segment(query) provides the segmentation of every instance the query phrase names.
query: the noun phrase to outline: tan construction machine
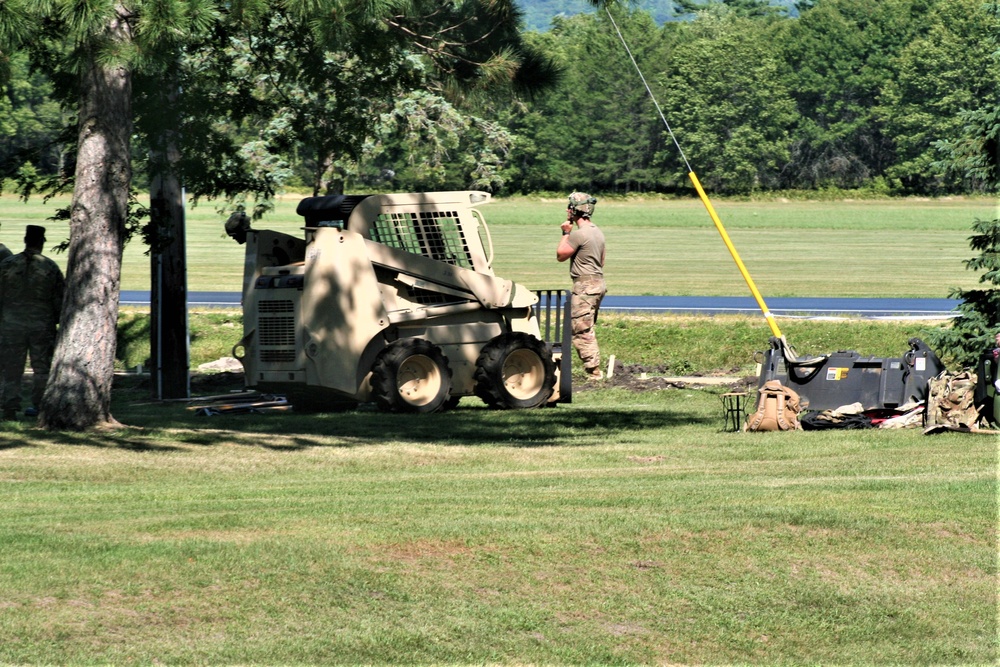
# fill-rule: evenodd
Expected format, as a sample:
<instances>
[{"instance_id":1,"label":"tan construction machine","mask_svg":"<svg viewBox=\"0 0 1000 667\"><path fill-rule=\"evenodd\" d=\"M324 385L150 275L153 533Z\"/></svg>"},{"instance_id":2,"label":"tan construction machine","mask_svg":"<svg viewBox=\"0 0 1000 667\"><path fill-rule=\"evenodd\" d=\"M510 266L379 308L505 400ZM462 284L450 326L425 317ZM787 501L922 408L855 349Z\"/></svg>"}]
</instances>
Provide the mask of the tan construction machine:
<instances>
[{"instance_id":1,"label":"tan construction machine","mask_svg":"<svg viewBox=\"0 0 1000 667\"><path fill-rule=\"evenodd\" d=\"M297 409L338 409L371 402L389 412L432 412L456 406L461 397L476 395L493 409L533 408L571 400L568 296L563 290L534 291L493 274L493 244L484 219L475 207L490 202L489 193L469 191L354 196L340 195L305 198L296 209L305 220L302 237L276 231L251 229L246 214L236 213L226 223L227 234L246 245L243 293L244 336L232 351L244 366L247 388L286 395Z\"/></svg>"}]
</instances>

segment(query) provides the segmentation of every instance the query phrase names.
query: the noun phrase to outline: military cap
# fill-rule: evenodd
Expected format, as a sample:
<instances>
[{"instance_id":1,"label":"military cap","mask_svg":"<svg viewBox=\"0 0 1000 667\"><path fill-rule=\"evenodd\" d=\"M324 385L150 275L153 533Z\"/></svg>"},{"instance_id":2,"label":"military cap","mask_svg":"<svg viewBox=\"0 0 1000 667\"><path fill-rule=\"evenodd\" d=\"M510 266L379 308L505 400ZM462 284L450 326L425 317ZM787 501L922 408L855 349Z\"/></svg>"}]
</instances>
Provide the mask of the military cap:
<instances>
[{"instance_id":1,"label":"military cap","mask_svg":"<svg viewBox=\"0 0 1000 667\"><path fill-rule=\"evenodd\" d=\"M45 231L46 231L44 227L35 225L27 225L24 240L25 244L34 245L46 242Z\"/></svg>"}]
</instances>

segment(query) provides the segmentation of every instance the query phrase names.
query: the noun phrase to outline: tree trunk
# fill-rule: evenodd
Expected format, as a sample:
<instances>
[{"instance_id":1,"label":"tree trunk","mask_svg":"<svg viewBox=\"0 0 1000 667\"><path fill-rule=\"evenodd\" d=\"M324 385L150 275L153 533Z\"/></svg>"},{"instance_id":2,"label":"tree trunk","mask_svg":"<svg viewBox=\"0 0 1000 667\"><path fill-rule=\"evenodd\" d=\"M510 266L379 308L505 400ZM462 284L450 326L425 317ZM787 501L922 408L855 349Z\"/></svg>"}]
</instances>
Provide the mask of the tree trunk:
<instances>
[{"instance_id":1,"label":"tree trunk","mask_svg":"<svg viewBox=\"0 0 1000 667\"><path fill-rule=\"evenodd\" d=\"M180 86L176 79L177 69L173 68L159 89L158 105L163 121L159 134L150 137L153 145L150 162L151 293L150 328L151 375L153 396L158 399L188 398L190 394L190 363L187 306L187 284L185 216L182 185L178 173L181 152L179 132L178 93Z\"/></svg>"},{"instance_id":2,"label":"tree trunk","mask_svg":"<svg viewBox=\"0 0 1000 667\"><path fill-rule=\"evenodd\" d=\"M185 218L182 187L175 173L158 174L152 181L150 196L151 225L153 232L151 255L151 309L150 313L151 373L153 396L158 399L188 398L190 394L190 365L187 307L185 236Z\"/></svg>"},{"instance_id":3,"label":"tree trunk","mask_svg":"<svg viewBox=\"0 0 1000 667\"><path fill-rule=\"evenodd\" d=\"M65 294L58 337L49 381L40 408L40 424L50 430L81 430L115 424L110 408L116 344L123 244L131 178L130 139L132 128L131 99L131 72L125 67L99 64L92 57L81 75L78 151L70 223L70 235Z\"/></svg>"}]
</instances>

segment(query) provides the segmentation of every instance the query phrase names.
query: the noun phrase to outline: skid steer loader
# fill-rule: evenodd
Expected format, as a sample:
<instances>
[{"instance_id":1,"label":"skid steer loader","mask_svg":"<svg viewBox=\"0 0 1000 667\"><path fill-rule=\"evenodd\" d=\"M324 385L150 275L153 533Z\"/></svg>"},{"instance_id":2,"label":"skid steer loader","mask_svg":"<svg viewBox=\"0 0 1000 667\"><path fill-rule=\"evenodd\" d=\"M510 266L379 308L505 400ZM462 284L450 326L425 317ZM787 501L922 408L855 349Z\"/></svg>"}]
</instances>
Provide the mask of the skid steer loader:
<instances>
[{"instance_id":1,"label":"skid steer loader","mask_svg":"<svg viewBox=\"0 0 1000 667\"><path fill-rule=\"evenodd\" d=\"M484 219L475 206L490 202L490 194L473 191L325 196L302 199L296 212L304 218L303 237L270 230L253 230L244 214L234 214L226 224L227 234L246 246L243 293L244 335L232 350L243 365L248 388L286 395L297 409L322 410L342 409L369 402L388 412L434 412L454 406L461 397L476 395L493 409L533 408L571 400L568 293L561 290L534 291L493 274L493 244Z\"/></svg>"}]
</instances>

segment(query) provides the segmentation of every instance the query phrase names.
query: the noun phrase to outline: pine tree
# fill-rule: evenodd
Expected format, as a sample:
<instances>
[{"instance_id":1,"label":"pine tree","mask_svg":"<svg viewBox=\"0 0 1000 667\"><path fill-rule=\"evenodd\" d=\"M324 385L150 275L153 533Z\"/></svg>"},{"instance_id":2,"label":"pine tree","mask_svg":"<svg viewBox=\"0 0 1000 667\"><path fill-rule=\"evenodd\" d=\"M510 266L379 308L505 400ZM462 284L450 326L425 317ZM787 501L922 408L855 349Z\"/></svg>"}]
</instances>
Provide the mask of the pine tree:
<instances>
[{"instance_id":1,"label":"pine tree","mask_svg":"<svg viewBox=\"0 0 1000 667\"><path fill-rule=\"evenodd\" d=\"M991 220L977 220L973 226L974 235L969 238L970 247L980 254L964 262L967 269L982 272L979 282L992 287L967 290L953 289L949 296L962 301L957 308L960 314L949 326L929 331L926 336L930 345L935 348L938 354L960 366L974 368L983 352L994 347L994 335L1000 331L1000 218Z\"/></svg>"}]
</instances>

